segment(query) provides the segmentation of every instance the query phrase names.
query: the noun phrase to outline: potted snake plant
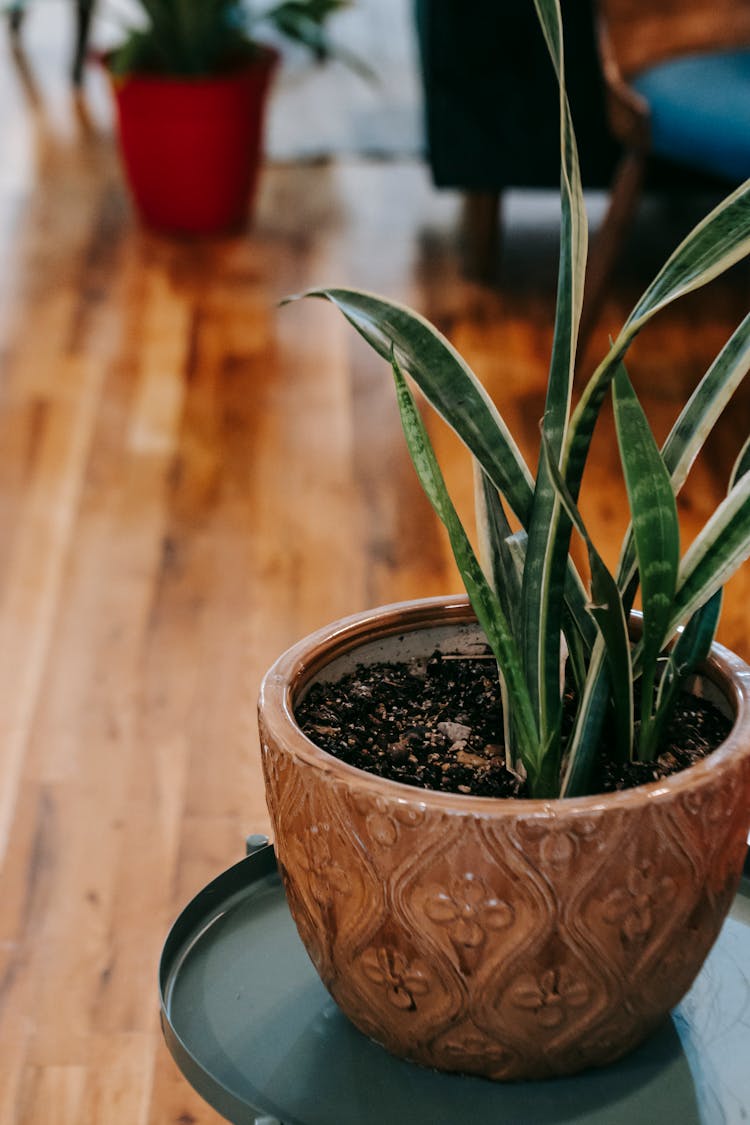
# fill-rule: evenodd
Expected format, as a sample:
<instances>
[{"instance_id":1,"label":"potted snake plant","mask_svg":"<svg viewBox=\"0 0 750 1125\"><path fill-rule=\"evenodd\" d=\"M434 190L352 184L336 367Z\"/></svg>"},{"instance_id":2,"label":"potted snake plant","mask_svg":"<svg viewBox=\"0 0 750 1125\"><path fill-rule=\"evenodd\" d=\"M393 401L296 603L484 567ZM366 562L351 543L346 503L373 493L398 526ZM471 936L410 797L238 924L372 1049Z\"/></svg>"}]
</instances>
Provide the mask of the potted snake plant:
<instances>
[{"instance_id":1,"label":"potted snake plant","mask_svg":"<svg viewBox=\"0 0 750 1125\"><path fill-rule=\"evenodd\" d=\"M333 50L324 26L331 15L348 4L348 0L283 0L260 11L249 11L241 0L140 0L144 24L129 31L123 42L104 57L115 95L121 155L136 207L147 225L170 233L205 234L238 228L245 219L252 201L262 154L263 121L268 90L279 56L277 50L259 40L263 27L310 48L322 60Z\"/></svg>"},{"instance_id":2,"label":"potted snake plant","mask_svg":"<svg viewBox=\"0 0 750 1125\"><path fill-rule=\"evenodd\" d=\"M428 1066L504 1079L554 1076L613 1061L645 1038L688 990L722 925L739 883L750 825L750 668L713 641L725 581L750 554L750 437L738 452L725 497L682 557L675 499L705 439L750 367L750 314L741 322L700 381L659 448L623 364L633 338L661 309L720 274L750 250L750 180L722 202L680 244L645 291L570 408L587 249L587 232L575 140L566 95L559 0L534 0L560 87L562 213L558 301L538 464L532 474L498 410L455 348L417 313L371 293L327 287L308 294L332 302L391 368L408 448L425 492L447 532L469 596L416 601L351 617L309 637L280 658L264 679L260 701L261 748L275 844L291 910L311 958L335 1000L358 1027L389 1050ZM487 648L499 672L503 745L492 748L520 787L508 799L414 787L343 761L363 713L382 727L383 714L366 706L373 680L352 699L340 698L352 670L400 660L420 683L430 662L476 651ZM597 418L606 396L611 396L631 520L614 574L607 568L580 515L578 494ZM477 553L453 506L408 379L463 441L475 461ZM726 734L702 760L671 774L661 770L663 740L677 699L686 691L713 700L726 717ZM319 686L333 685L337 697L316 727L303 729L300 712ZM624 772L645 768L651 781L603 793L601 763ZM587 548L590 578L578 574L569 550L574 532ZM390 748L410 759L422 752L413 729ZM462 716L450 715L450 696L444 710L446 739L462 739ZM639 588L642 612L631 612Z\"/></svg>"}]
</instances>

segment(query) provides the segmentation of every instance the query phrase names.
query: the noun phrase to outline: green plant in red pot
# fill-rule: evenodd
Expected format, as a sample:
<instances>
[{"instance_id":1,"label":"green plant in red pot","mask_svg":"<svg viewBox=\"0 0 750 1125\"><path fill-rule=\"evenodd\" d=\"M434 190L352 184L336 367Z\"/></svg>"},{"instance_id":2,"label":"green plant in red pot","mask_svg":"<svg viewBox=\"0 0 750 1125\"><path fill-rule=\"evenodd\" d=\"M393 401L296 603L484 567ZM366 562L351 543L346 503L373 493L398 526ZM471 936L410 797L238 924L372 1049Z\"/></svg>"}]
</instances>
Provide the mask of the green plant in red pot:
<instances>
[{"instance_id":1,"label":"green plant in red pot","mask_svg":"<svg viewBox=\"0 0 750 1125\"><path fill-rule=\"evenodd\" d=\"M130 31L124 42L105 57L115 95L122 157L136 207L147 225L171 233L204 234L234 229L243 223L251 206L263 150L262 135L267 93L279 57L277 50L258 41L263 26L309 48L322 60L332 52L324 24L333 13L346 6L349 0L286 0L253 15L240 0L141 0L145 24Z\"/></svg>"},{"instance_id":2,"label":"green plant in red pot","mask_svg":"<svg viewBox=\"0 0 750 1125\"><path fill-rule=\"evenodd\" d=\"M292 914L321 979L358 1028L393 1051L429 1066L505 1079L547 1077L613 1061L646 1037L689 989L721 927L741 877L750 825L750 669L713 642L724 582L750 554L750 435L738 451L725 496L682 556L676 498L707 436L750 368L750 313L720 350L659 448L623 365L631 340L663 307L708 282L750 252L750 180L717 206L680 244L647 288L571 407L587 248L587 232L576 145L565 90L559 0L535 0L560 87L562 218L557 314L536 474L527 465L503 418L467 364L445 338L415 312L373 294L330 288L309 294L332 302L391 367L409 451L428 498L446 528L468 595L388 607L336 623L289 650L266 675L260 698L261 745L275 844ZM603 562L578 510L579 489L600 407L611 394L631 520L615 574ZM451 501L408 381L410 377L475 458L477 552ZM680 695L697 709L697 695L714 699L727 724L707 756L675 771L663 751L668 728L679 742L689 724L672 719ZM474 747L468 741L485 717L466 719L458 671L448 672L436 715L421 706L445 658L482 666L477 678L498 686L494 729ZM484 781L504 770L509 797L443 781L456 745L463 770ZM579 574L569 547L574 531L588 550L590 576ZM434 772L420 788L414 775L423 759ZM631 613L640 587L642 616Z\"/></svg>"}]
</instances>

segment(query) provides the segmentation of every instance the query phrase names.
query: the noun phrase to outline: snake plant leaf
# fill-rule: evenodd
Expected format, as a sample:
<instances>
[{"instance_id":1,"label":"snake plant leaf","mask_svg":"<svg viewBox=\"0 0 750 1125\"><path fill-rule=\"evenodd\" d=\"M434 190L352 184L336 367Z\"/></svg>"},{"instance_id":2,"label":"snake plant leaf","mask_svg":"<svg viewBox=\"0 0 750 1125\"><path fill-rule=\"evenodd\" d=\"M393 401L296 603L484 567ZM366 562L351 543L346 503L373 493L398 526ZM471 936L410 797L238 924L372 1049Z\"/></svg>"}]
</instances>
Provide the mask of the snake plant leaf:
<instances>
[{"instance_id":1,"label":"snake plant leaf","mask_svg":"<svg viewBox=\"0 0 750 1125\"><path fill-rule=\"evenodd\" d=\"M507 691L518 753L528 774L530 790L537 795L546 795L538 792L543 762L531 701L525 684L519 653L507 620L497 597L486 579L451 500L423 422L397 359L393 355L392 364L400 415L409 452L421 484L436 513L446 527L453 552L473 608L496 658Z\"/></svg>"},{"instance_id":2,"label":"snake plant leaf","mask_svg":"<svg viewBox=\"0 0 750 1125\"><path fill-rule=\"evenodd\" d=\"M498 597L514 637L519 636L523 569L526 555L527 535L522 529L513 534L497 491L474 459L475 501L477 529L482 566ZM506 765L510 773L520 774L514 728L510 721L510 705L505 681L501 674L500 681L503 710L504 738L506 750Z\"/></svg>"},{"instance_id":3,"label":"snake plant leaf","mask_svg":"<svg viewBox=\"0 0 750 1125\"><path fill-rule=\"evenodd\" d=\"M654 744L658 748L675 707L681 684L708 655L715 636L723 598L723 590L719 589L705 604L698 609L678 636L668 656L657 693L653 725Z\"/></svg>"},{"instance_id":4,"label":"snake plant leaf","mask_svg":"<svg viewBox=\"0 0 750 1125\"><path fill-rule=\"evenodd\" d=\"M589 380L572 415L563 464L565 478L572 495L577 498L583 471L598 415L607 389L633 338L656 313L681 296L706 284L750 253L750 179L725 199L697 225L676 249L637 303L610 349Z\"/></svg>"},{"instance_id":5,"label":"snake plant leaf","mask_svg":"<svg viewBox=\"0 0 750 1125\"><path fill-rule=\"evenodd\" d=\"M662 456L672 479L673 491L678 494L696 457L713 427L750 368L750 312L730 337L690 397L663 445Z\"/></svg>"},{"instance_id":6,"label":"snake plant leaf","mask_svg":"<svg viewBox=\"0 0 750 1125\"><path fill-rule=\"evenodd\" d=\"M717 508L685 554L680 566L673 610L664 638L664 643L673 635L679 625L689 620L693 613L715 593L750 555L750 473L745 471L725 499Z\"/></svg>"},{"instance_id":7,"label":"snake plant leaf","mask_svg":"<svg viewBox=\"0 0 750 1125\"><path fill-rule=\"evenodd\" d=\"M750 180L717 206L681 243L643 294L586 386L571 416L571 386L582 297L587 238L574 137L566 98L559 0L533 0L559 82L560 102L562 230L557 309L541 450L535 482L499 412L462 358L430 324L409 309L352 289L315 289L306 294L331 301L380 355L392 364L399 408L409 450L425 492L445 526L472 603L498 661L507 715L512 714L512 739L535 797L560 793L560 690L558 660L564 634L581 699L566 753L561 791L565 797L587 792L605 715L614 704L620 729L633 727L619 718L632 711L632 674L623 676L626 666L642 676L642 716L639 752L646 759L654 752L656 729L684 660L702 651L714 628L718 589L750 551L750 452L742 451L729 493L680 563L675 497L704 438L750 365L750 318L737 330L683 411L660 455L621 362L632 341L654 315L681 296L710 281L750 252ZM589 447L604 398L610 385L633 526L624 543L616 582L592 547L576 507ZM490 582L481 568L449 496L405 376L410 374L429 402L465 444L480 466L479 525ZM572 527L582 528L589 552L593 603L588 610L584 589L568 553ZM520 649L512 628L513 570L504 554L523 555ZM673 649L675 663L654 706L657 660L678 626L688 624ZM624 625L640 577L643 596L643 639L631 648ZM528 534L523 544L507 533L506 503Z\"/></svg>"},{"instance_id":8,"label":"snake plant leaf","mask_svg":"<svg viewBox=\"0 0 750 1125\"><path fill-rule=\"evenodd\" d=\"M723 589L718 589L708 601L695 612L679 635L671 649L659 687L656 706L656 719L658 726L657 746L672 715L681 684L708 655L714 638L723 600ZM730 477L729 492L737 483L750 469L750 436L746 441L735 462Z\"/></svg>"},{"instance_id":9,"label":"snake plant leaf","mask_svg":"<svg viewBox=\"0 0 750 1125\"><path fill-rule=\"evenodd\" d=\"M525 528L530 521L534 483L527 465L498 410L469 366L441 333L419 314L397 303L361 290L338 288L309 290L301 296L324 299L333 304L376 352L390 363L393 351L402 370L411 376L430 404L464 443ZM565 583L566 602L581 634L589 644L593 644L591 622L585 609L585 590L573 564L569 561Z\"/></svg>"},{"instance_id":10,"label":"snake plant leaf","mask_svg":"<svg viewBox=\"0 0 750 1125\"><path fill-rule=\"evenodd\" d=\"M402 305L362 290L339 288L307 290L302 296L320 298L331 302L379 355L390 363L393 351L401 370L410 375L432 406L447 422L482 466L486 474L504 497L522 524L526 526L530 517L534 481L523 457L499 412L472 370L446 338L422 316Z\"/></svg>"},{"instance_id":11,"label":"snake plant leaf","mask_svg":"<svg viewBox=\"0 0 750 1125\"><path fill-rule=\"evenodd\" d=\"M730 478L730 491L750 470L750 437L747 438L733 466Z\"/></svg>"},{"instance_id":12,"label":"snake plant leaf","mask_svg":"<svg viewBox=\"0 0 750 1125\"><path fill-rule=\"evenodd\" d=\"M688 400L671 430L661 450L663 460L671 476L673 492L678 494L703 443L750 368L750 314L748 314L733 333ZM594 744L598 738L598 728L603 712L595 703L606 690L607 670L602 646L594 646L589 664L587 687L580 691L581 701L576 727L571 738L567 767L563 780L565 795L577 795L587 790L590 771L585 748ZM631 526L624 537L617 574L618 585L622 595L625 613L629 614L636 588L637 564ZM732 476L735 483L740 477L741 454ZM586 713L589 706L594 706L594 712L588 717Z\"/></svg>"},{"instance_id":13,"label":"snake plant leaf","mask_svg":"<svg viewBox=\"0 0 750 1125\"><path fill-rule=\"evenodd\" d=\"M543 424L547 450L556 461L560 458L567 430L586 267L588 231L575 136L566 92L561 12L558 0L535 0L535 6L558 79L560 118L561 180L561 234L555 324ZM564 606L563 592L567 567L569 530L565 527L557 533L561 515L557 493L552 484L545 451L540 449L524 574L522 639L525 670L537 711L542 740L559 737L561 706L559 683L559 652Z\"/></svg>"},{"instance_id":14,"label":"snake plant leaf","mask_svg":"<svg viewBox=\"0 0 750 1125\"><path fill-rule=\"evenodd\" d=\"M562 796L574 796L587 792L592 760L592 748L598 739L608 690L608 678L603 645L595 645L589 666L586 686L583 692L575 727L571 737L567 762L562 781ZM674 658L684 673L690 663L700 663L700 647L708 642L713 613L718 618L721 602L721 583L714 582L714 595L701 593L700 588L680 620L673 616L665 641L670 637L682 622L688 622L673 650ZM734 487L750 469L750 437L745 444L733 467L730 489ZM663 701L657 700L657 710L668 709L660 721L659 729L655 736L656 746L663 730L671 703L663 694ZM696 635L684 636L697 615L705 612L705 620L695 622ZM674 472L679 472L680 457L670 458ZM666 693L669 677L666 671L662 683ZM633 658L639 663L641 652L639 644Z\"/></svg>"},{"instance_id":15,"label":"snake plant leaf","mask_svg":"<svg viewBox=\"0 0 750 1125\"><path fill-rule=\"evenodd\" d=\"M486 576L497 595L514 635L518 636L523 564L511 550L509 543L514 535L497 490L474 458L473 462L474 476L475 513L480 560Z\"/></svg>"},{"instance_id":16,"label":"snake plant leaf","mask_svg":"<svg viewBox=\"0 0 750 1125\"><path fill-rule=\"evenodd\" d=\"M591 662L576 716L574 726L570 736L563 765L560 793L561 797L573 797L590 793L596 755L610 699L610 689L609 668L604 639L600 632L593 648Z\"/></svg>"},{"instance_id":17,"label":"snake plant leaf","mask_svg":"<svg viewBox=\"0 0 750 1125\"><path fill-rule=\"evenodd\" d=\"M480 562L487 578L497 595L513 635L518 636L523 565L525 554L526 532L513 533L499 495L477 461L473 459L475 510ZM511 708L504 676L499 675L502 703L506 768L511 772L516 772L518 755L515 743L515 729L510 720Z\"/></svg>"},{"instance_id":18,"label":"snake plant leaf","mask_svg":"<svg viewBox=\"0 0 750 1125\"><path fill-rule=\"evenodd\" d=\"M630 760L632 749L633 711L632 670L627 622L617 583L601 557L592 540L580 513L554 461L552 451L543 435L543 451L547 459L551 480L564 510L586 545L591 571L591 604L589 609L596 622L603 641L609 670L615 716L615 733L618 751L616 758L623 763Z\"/></svg>"},{"instance_id":19,"label":"snake plant leaf","mask_svg":"<svg viewBox=\"0 0 750 1125\"><path fill-rule=\"evenodd\" d=\"M625 328L637 330L655 313L676 299L705 284L750 253L750 178L727 197L694 228L670 257L630 313Z\"/></svg>"},{"instance_id":20,"label":"snake plant leaf","mask_svg":"<svg viewBox=\"0 0 750 1125\"><path fill-rule=\"evenodd\" d=\"M567 650L566 667L572 678L575 689L579 697L583 692L589 663L593 646L583 640L575 622L566 610L566 616L563 627ZM594 641L599 634L592 619Z\"/></svg>"},{"instance_id":21,"label":"snake plant leaf","mask_svg":"<svg viewBox=\"0 0 750 1125\"><path fill-rule=\"evenodd\" d=\"M616 430L630 508L641 585L643 609L641 716L638 756L643 760L651 760L655 750L652 734L653 695L659 654L670 617L676 588L679 563L679 525L676 504L669 475L640 404L623 365L620 363L612 385Z\"/></svg>"},{"instance_id":22,"label":"snake plant leaf","mask_svg":"<svg viewBox=\"0 0 750 1125\"><path fill-rule=\"evenodd\" d=\"M558 0L535 0L536 9L558 80L560 113L561 183L561 231L556 310L552 352L544 415L544 431L548 445L556 460L560 457L567 428L574 371L576 345L583 299L588 241L588 229L575 135L565 85L561 11ZM548 481L544 494L540 495L540 477L538 471L534 505L551 510L555 503L555 493ZM539 469L546 465L546 456L540 448Z\"/></svg>"},{"instance_id":23,"label":"snake plant leaf","mask_svg":"<svg viewBox=\"0 0 750 1125\"><path fill-rule=\"evenodd\" d=\"M694 461L709 434L750 368L750 314L748 314L733 333L695 389L678 417L661 449L662 458L671 477L673 493L679 494ZM618 582L624 592L632 581L636 566L632 529L629 528L624 540L618 570Z\"/></svg>"}]
</instances>

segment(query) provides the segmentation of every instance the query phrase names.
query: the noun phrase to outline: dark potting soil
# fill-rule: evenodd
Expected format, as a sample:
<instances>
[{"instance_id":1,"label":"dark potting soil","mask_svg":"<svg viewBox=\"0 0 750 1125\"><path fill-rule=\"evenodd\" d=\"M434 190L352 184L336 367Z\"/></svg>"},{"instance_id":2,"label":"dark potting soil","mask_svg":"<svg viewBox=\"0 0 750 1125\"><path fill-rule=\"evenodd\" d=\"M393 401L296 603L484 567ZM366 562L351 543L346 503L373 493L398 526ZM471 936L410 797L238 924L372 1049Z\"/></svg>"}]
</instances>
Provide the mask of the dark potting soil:
<instances>
[{"instance_id":1,"label":"dark potting soil","mask_svg":"<svg viewBox=\"0 0 750 1125\"><path fill-rule=\"evenodd\" d=\"M303 731L320 747L345 762L376 775L421 788L478 796L527 797L524 781L506 769L500 691L494 658L442 656L437 652L425 663L381 663L359 667L336 683L316 683L296 708L296 718ZM731 729L731 722L708 701L686 693L679 700L659 757L654 762L613 765L601 753L595 791L604 792L629 788L668 776L692 765L721 744ZM564 725L571 728L574 700L569 694ZM602 746L609 740L604 732Z\"/></svg>"}]
</instances>

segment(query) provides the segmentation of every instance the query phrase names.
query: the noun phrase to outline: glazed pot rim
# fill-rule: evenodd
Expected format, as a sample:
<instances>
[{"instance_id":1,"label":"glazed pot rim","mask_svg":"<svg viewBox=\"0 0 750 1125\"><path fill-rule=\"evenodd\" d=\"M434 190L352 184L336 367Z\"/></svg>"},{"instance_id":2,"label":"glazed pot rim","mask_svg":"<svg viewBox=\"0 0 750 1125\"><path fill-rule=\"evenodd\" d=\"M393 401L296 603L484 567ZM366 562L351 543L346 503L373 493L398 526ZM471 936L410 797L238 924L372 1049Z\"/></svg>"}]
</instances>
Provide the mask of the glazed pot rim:
<instances>
[{"instance_id":1,"label":"glazed pot rim","mask_svg":"<svg viewBox=\"0 0 750 1125\"><path fill-rule=\"evenodd\" d=\"M565 798L510 798L482 797L425 789L377 776L345 763L321 748L303 733L294 716L294 705L305 685L335 659L371 642L427 628L476 623L476 618L466 595L450 595L393 603L344 617L312 633L284 652L272 665L262 680L258 706L261 723L272 739L311 766L365 790L375 790L379 796L437 807L463 815L557 815L579 812L588 814L613 807L624 808L667 799L711 780L719 769L730 761L750 755L750 667L730 650L715 642L701 670L725 698L734 715L733 727L723 743L699 762L666 778L620 791ZM632 613L636 629L640 624L640 613Z\"/></svg>"}]
</instances>

